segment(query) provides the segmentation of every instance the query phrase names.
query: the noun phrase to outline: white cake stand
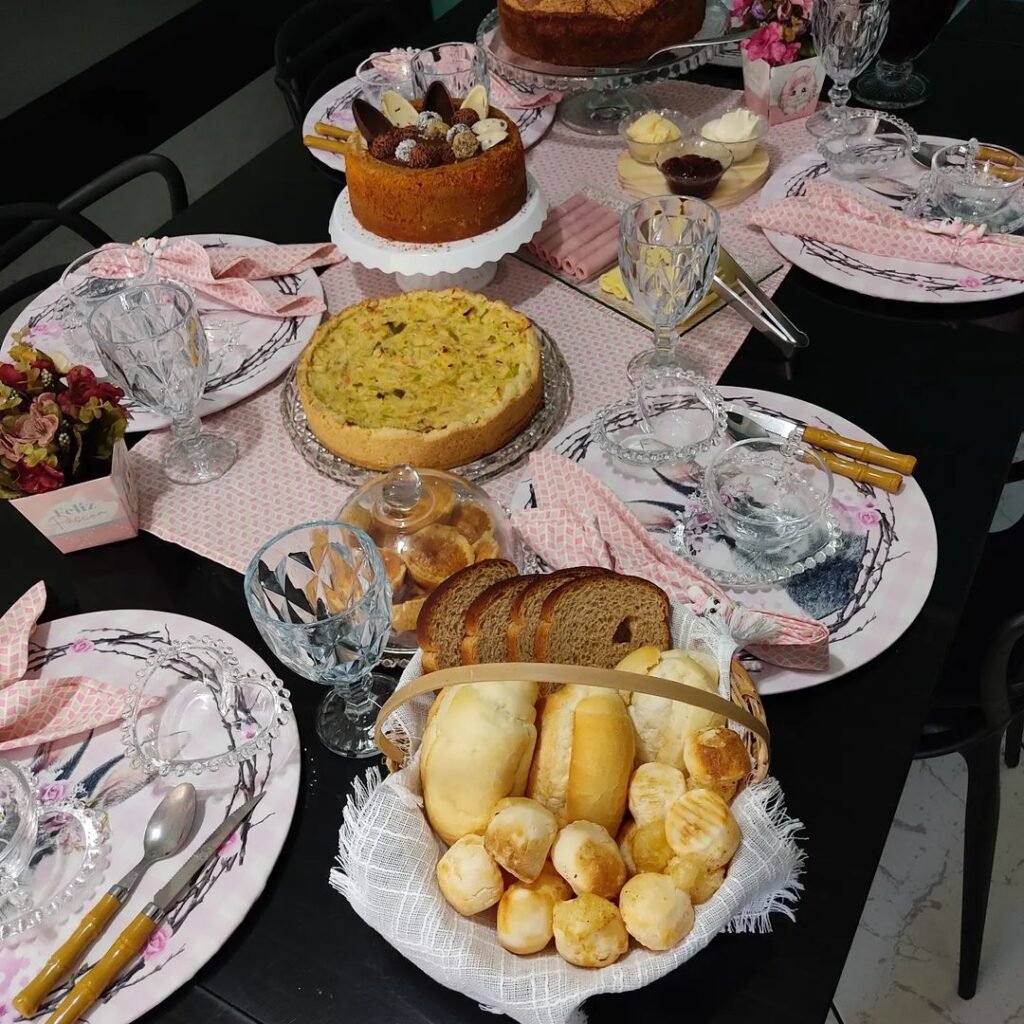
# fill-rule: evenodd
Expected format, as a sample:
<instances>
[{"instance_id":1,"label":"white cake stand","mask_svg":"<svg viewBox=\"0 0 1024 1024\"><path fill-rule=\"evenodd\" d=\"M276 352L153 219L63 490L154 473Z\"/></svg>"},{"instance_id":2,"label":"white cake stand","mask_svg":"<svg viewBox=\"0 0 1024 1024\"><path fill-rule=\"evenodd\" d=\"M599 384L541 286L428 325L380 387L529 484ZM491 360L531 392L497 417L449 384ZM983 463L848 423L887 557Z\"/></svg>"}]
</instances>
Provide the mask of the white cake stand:
<instances>
[{"instance_id":1,"label":"white cake stand","mask_svg":"<svg viewBox=\"0 0 1024 1024\"><path fill-rule=\"evenodd\" d=\"M493 230L469 238L443 244L419 244L390 241L371 233L359 224L352 211L347 186L339 195L329 221L330 238L342 253L355 263L394 275L399 288L404 291L458 287L476 291L489 283L495 275L498 260L528 242L541 227L547 214L547 205L535 179L527 175L527 199L521 210L508 221Z\"/></svg>"}]
</instances>

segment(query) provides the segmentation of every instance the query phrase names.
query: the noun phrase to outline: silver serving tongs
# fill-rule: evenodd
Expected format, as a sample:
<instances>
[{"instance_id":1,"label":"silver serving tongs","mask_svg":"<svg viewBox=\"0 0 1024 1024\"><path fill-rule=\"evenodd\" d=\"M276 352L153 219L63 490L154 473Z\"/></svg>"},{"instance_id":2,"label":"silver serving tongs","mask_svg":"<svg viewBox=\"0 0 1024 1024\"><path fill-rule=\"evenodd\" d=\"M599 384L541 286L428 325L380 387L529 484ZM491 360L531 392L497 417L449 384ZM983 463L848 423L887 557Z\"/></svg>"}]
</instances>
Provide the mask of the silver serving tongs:
<instances>
[{"instance_id":1,"label":"silver serving tongs","mask_svg":"<svg viewBox=\"0 0 1024 1024\"><path fill-rule=\"evenodd\" d=\"M806 348L810 343L806 333L798 329L793 323L731 256L722 248L720 252L720 267L732 280L732 284L719 273L714 276L712 290L753 326L772 340L788 355L793 349Z\"/></svg>"}]
</instances>

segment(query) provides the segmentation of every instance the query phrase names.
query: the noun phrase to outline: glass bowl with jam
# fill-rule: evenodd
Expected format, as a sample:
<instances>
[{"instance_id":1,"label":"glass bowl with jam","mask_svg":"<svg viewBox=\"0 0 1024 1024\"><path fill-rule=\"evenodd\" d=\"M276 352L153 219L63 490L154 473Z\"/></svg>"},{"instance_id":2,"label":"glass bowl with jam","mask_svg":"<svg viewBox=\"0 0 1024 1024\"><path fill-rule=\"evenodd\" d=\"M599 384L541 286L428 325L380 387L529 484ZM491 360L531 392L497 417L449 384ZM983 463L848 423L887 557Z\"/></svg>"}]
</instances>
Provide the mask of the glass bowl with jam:
<instances>
[{"instance_id":1,"label":"glass bowl with jam","mask_svg":"<svg viewBox=\"0 0 1024 1024\"><path fill-rule=\"evenodd\" d=\"M690 138L667 144L659 149L656 162L672 194L708 199L715 191L724 175L734 161L733 154L726 145L699 138Z\"/></svg>"}]
</instances>

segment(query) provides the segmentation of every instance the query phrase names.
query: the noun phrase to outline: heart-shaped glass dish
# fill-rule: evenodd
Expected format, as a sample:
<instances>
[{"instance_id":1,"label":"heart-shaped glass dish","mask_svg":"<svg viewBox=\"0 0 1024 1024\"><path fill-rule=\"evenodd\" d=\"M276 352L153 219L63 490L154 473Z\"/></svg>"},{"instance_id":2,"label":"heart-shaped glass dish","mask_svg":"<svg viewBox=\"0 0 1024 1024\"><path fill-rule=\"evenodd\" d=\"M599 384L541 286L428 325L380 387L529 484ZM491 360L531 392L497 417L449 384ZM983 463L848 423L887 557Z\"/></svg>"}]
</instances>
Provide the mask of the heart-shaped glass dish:
<instances>
[{"instance_id":1,"label":"heart-shaped glass dish","mask_svg":"<svg viewBox=\"0 0 1024 1024\"><path fill-rule=\"evenodd\" d=\"M138 682L129 688L129 704L121 727L122 741L134 766L154 775L182 775L210 772L248 761L267 748L292 715L289 695L280 680L265 672L241 671L237 658L227 645L208 637L191 637L172 643L149 659L137 675Z\"/></svg>"}]
</instances>

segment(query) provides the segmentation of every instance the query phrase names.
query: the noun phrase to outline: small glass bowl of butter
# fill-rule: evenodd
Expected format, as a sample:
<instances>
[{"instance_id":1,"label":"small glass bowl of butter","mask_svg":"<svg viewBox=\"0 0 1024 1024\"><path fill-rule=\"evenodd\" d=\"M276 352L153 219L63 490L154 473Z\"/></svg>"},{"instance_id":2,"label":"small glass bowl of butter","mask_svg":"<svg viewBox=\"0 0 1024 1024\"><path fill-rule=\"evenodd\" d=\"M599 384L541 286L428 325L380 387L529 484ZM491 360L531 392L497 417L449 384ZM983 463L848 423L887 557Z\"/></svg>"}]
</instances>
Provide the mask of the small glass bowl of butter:
<instances>
[{"instance_id":1,"label":"small glass bowl of butter","mask_svg":"<svg viewBox=\"0 0 1024 1024\"><path fill-rule=\"evenodd\" d=\"M738 163L749 158L768 132L768 124L766 119L745 108L738 108L704 124L701 130L701 137L707 141L725 145L732 152L734 161Z\"/></svg>"},{"instance_id":2,"label":"small glass bowl of butter","mask_svg":"<svg viewBox=\"0 0 1024 1024\"><path fill-rule=\"evenodd\" d=\"M693 129L689 121L683 113L675 109L662 108L653 110L634 112L621 120L619 126L619 134L628 147L630 154L637 162L645 164L655 164L659 147L693 134Z\"/></svg>"}]
</instances>

